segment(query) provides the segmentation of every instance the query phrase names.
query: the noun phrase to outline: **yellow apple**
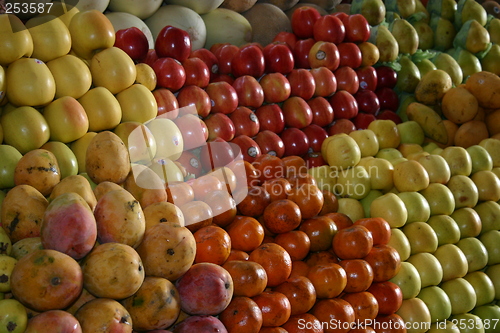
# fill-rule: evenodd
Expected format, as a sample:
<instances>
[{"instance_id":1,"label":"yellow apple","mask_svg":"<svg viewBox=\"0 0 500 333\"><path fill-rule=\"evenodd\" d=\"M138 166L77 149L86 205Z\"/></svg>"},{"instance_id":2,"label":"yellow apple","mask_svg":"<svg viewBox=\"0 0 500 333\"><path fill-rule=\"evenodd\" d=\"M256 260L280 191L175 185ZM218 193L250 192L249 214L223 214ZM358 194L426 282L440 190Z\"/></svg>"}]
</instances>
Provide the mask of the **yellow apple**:
<instances>
[{"instance_id":1,"label":"yellow apple","mask_svg":"<svg viewBox=\"0 0 500 333\"><path fill-rule=\"evenodd\" d=\"M124 90L134 84L137 75L134 61L122 50L117 47L109 47L95 54L90 61L90 69L94 86L107 88L112 94L116 94Z\"/></svg>"},{"instance_id":2,"label":"yellow apple","mask_svg":"<svg viewBox=\"0 0 500 333\"><path fill-rule=\"evenodd\" d=\"M395 148L381 148L377 153L375 156L375 157L380 158L387 159L385 160L392 161L403 157L402 153L397 149Z\"/></svg>"},{"instance_id":3,"label":"yellow apple","mask_svg":"<svg viewBox=\"0 0 500 333\"><path fill-rule=\"evenodd\" d=\"M116 98L109 90L104 87L96 87L89 90L81 97L78 100L83 107L87 115L89 122L89 131L96 132L113 129L115 127L120 123L122 117L122 113L120 105Z\"/></svg>"},{"instance_id":4,"label":"yellow apple","mask_svg":"<svg viewBox=\"0 0 500 333\"><path fill-rule=\"evenodd\" d=\"M391 228L391 236L389 241L388 244L397 250L400 256L401 262L405 261L409 258L411 254L411 250L409 240L400 228Z\"/></svg>"},{"instance_id":5,"label":"yellow apple","mask_svg":"<svg viewBox=\"0 0 500 333\"><path fill-rule=\"evenodd\" d=\"M393 175L394 181L394 185L398 191L403 192L410 192L419 191L424 189L428 187L429 183L429 177L426 170L419 162L412 160L408 160L397 164L394 167L394 171Z\"/></svg>"},{"instance_id":6,"label":"yellow apple","mask_svg":"<svg viewBox=\"0 0 500 333\"><path fill-rule=\"evenodd\" d=\"M337 182L334 187L334 193L341 197L347 198L351 198L359 200L365 197L369 192L371 190L370 177L366 169L360 166L354 166L354 167L347 169L342 170L338 172Z\"/></svg>"},{"instance_id":7,"label":"yellow apple","mask_svg":"<svg viewBox=\"0 0 500 333\"><path fill-rule=\"evenodd\" d=\"M77 7L65 2L59 1L53 1L52 4L52 8L51 6L50 12L44 13L43 13L39 16L46 15L52 15L57 16L69 29L69 26L70 22L73 17L79 10Z\"/></svg>"},{"instance_id":8,"label":"yellow apple","mask_svg":"<svg viewBox=\"0 0 500 333\"><path fill-rule=\"evenodd\" d=\"M414 160L418 161L421 157L430 155L429 153L423 150L418 152L408 154L406 157L406 158L410 160Z\"/></svg>"},{"instance_id":9,"label":"yellow apple","mask_svg":"<svg viewBox=\"0 0 500 333\"><path fill-rule=\"evenodd\" d=\"M450 168L447 162L442 156L438 155L428 154L430 155L422 156L416 160L426 169L429 179L429 183L437 183L446 184L449 180L451 176Z\"/></svg>"},{"instance_id":10,"label":"yellow apple","mask_svg":"<svg viewBox=\"0 0 500 333\"><path fill-rule=\"evenodd\" d=\"M435 285L439 285L441 283L443 275L443 270L441 264L437 258L432 254L425 252L409 256L407 261L413 264L419 273L421 280L422 288Z\"/></svg>"},{"instance_id":11,"label":"yellow apple","mask_svg":"<svg viewBox=\"0 0 500 333\"><path fill-rule=\"evenodd\" d=\"M39 111L29 106L21 106L21 107L13 109L7 112L4 110L0 119L0 123L4 132L4 143L14 147L23 155L31 150L39 148L50 139L50 132L49 127L45 119Z\"/></svg>"},{"instance_id":12,"label":"yellow apple","mask_svg":"<svg viewBox=\"0 0 500 333\"><path fill-rule=\"evenodd\" d=\"M422 127L415 121L406 121L396 125L400 134L402 144L410 143L419 145L421 146L424 142L425 136Z\"/></svg>"},{"instance_id":13,"label":"yellow apple","mask_svg":"<svg viewBox=\"0 0 500 333\"><path fill-rule=\"evenodd\" d=\"M461 333L484 333L485 331L483 323L480 317L474 314L470 313L463 313L461 314L453 315L449 318L451 322L455 324Z\"/></svg>"},{"instance_id":14,"label":"yellow apple","mask_svg":"<svg viewBox=\"0 0 500 333\"><path fill-rule=\"evenodd\" d=\"M86 153L88 146L90 142L94 137L98 133L94 132L87 132L84 136L70 144L70 147L77 159L78 165L78 173L86 173L86 160L85 162L86 157Z\"/></svg>"},{"instance_id":15,"label":"yellow apple","mask_svg":"<svg viewBox=\"0 0 500 333\"><path fill-rule=\"evenodd\" d=\"M427 306L424 301L419 298L415 298L407 299L403 300L402 304L396 313L404 320L407 329L405 330L409 333L423 333L429 330L431 322L431 315L429 310Z\"/></svg>"},{"instance_id":16,"label":"yellow apple","mask_svg":"<svg viewBox=\"0 0 500 333\"><path fill-rule=\"evenodd\" d=\"M157 116L158 110L158 106L155 98L152 92L145 86L141 84L133 84L133 85L125 89L117 94L116 97L121 107L122 113L122 122L132 121L144 123L153 119Z\"/></svg>"},{"instance_id":17,"label":"yellow apple","mask_svg":"<svg viewBox=\"0 0 500 333\"><path fill-rule=\"evenodd\" d=\"M368 129L372 130L375 134L379 142L380 149L387 148L397 148L401 142L401 136L398 128L396 124L391 120L386 120L378 119L373 121L368 125Z\"/></svg>"},{"instance_id":18,"label":"yellow apple","mask_svg":"<svg viewBox=\"0 0 500 333\"><path fill-rule=\"evenodd\" d=\"M43 115L46 120L50 130L50 140L55 141L59 141L64 143L68 143L76 140L83 136L89 130L89 121L86 113L82 105L74 98L69 96L65 96L54 100L43 109Z\"/></svg>"},{"instance_id":19,"label":"yellow apple","mask_svg":"<svg viewBox=\"0 0 500 333\"><path fill-rule=\"evenodd\" d=\"M355 140L359 147L361 152L361 157L370 156L375 156L379 150L378 140L375 134L372 130L366 129L362 129L364 130L359 130L350 132L349 135Z\"/></svg>"},{"instance_id":20,"label":"yellow apple","mask_svg":"<svg viewBox=\"0 0 500 333\"><path fill-rule=\"evenodd\" d=\"M3 38L0 38L0 48L3 52L0 52L0 65L6 66L18 59L22 57L30 57L33 51L33 41L29 32L21 20L13 14L7 14L3 15L0 15L0 34Z\"/></svg>"},{"instance_id":21,"label":"yellow apple","mask_svg":"<svg viewBox=\"0 0 500 333\"><path fill-rule=\"evenodd\" d=\"M75 155L68 145L58 141L50 141L42 145L41 149L45 149L53 153L57 160L61 174L61 180L68 176L78 174L78 163L77 159Z\"/></svg>"},{"instance_id":22,"label":"yellow apple","mask_svg":"<svg viewBox=\"0 0 500 333\"><path fill-rule=\"evenodd\" d=\"M323 166L310 167L307 171L316 181L318 188L332 192L337 179L338 172L333 168L328 165L321 165Z\"/></svg>"},{"instance_id":23,"label":"yellow apple","mask_svg":"<svg viewBox=\"0 0 500 333\"><path fill-rule=\"evenodd\" d=\"M426 153L423 149L421 145L413 143L401 143L397 148L401 153L403 157L408 158L410 156L414 157L417 153L418 154Z\"/></svg>"},{"instance_id":24,"label":"yellow apple","mask_svg":"<svg viewBox=\"0 0 500 333\"><path fill-rule=\"evenodd\" d=\"M478 200L481 201L495 201L495 202L500 200L500 180L497 175L493 172L488 170L481 170L471 174L470 178L474 183L478 191Z\"/></svg>"},{"instance_id":25,"label":"yellow apple","mask_svg":"<svg viewBox=\"0 0 500 333\"><path fill-rule=\"evenodd\" d=\"M44 15L31 18L25 23L32 37L34 46L33 50L32 57L37 58L45 62L52 60L69 53L72 44L71 37L69 30L65 24L58 17L49 15Z\"/></svg>"},{"instance_id":26,"label":"yellow apple","mask_svg":"<svg viewBox=\"0 0 500 333\"><path fill-rule=\"evenodd\" d=\"M395 276L389 280L399 286L401 290L403 295L403 299L408 299L413 298L417 296L421 290L421 283L420 276L416 268L411 263L402 261L401 264L401 268Z\"/></svg>"},{"instance_id":27,"label":"yellow apple","mask_svg":"<svg viewBox=\"0 0 500 333\"><path fill-rule=\"evenodd\" d=\"M455 200L453 194L450 189L446 186L440 183L430 183L428 187L420 192L425 198L429 204L431 215L448 215L452 214L455 209Z\"/></svg>"},{"instance_id":28,"label":"yellow apple","mask_svg":"<svg viewBox=\"0 0 500 333\"><path fill-rule=\"evenodd\" d=\"M356 141L351 137L347 135L334 135L326 144L323 156L326 157L325 159L330 166L340 170L346 169L354 166L360 161L361 157L361 151Z\"/></svg>"},{"instance_id":29,"label":"yellow apple","mask_svg":"<svg viewBox=\"0 0 500 333\"><path fill-rule=\"evenodd\" d=\"M495 295L495 289L492 281L487 274L482 271L475 271L467 274L464 278L466 280L471 284L475 291L477 299L475 307L490 303L494 301Z\"/></svg>"},{"instance_id":30,"label":"yellow apple","mask_svg":"<svg viewBox=\"0 0 500 333\"><path fill-rule=\"evenodd\" d=\"M481 234L493 230L500 230L500 206L497 202L493 201L485 201L480 203L473 208L479 216L481 223Z\"/></svg>"},{"instance_id":31,"label":"yellow apple","mask_svg":"<svg viewBox=\"0 0 500 333\"><path fill-rule=\"evenodd\" d=\"M440 147L437 145L437 143L430 141L432 142L429 142L424 145L423 146L424 151L430 153L436 149Z\"/></svg>"},{"instance_id":32,"label":"yellow apple","mask_svg":"<svg viewBox=\"0 0 500 333\"><path fill-rule=\"evenodd\" d=\"M419 222L423 222L428 220L430 216L430 207L427 201L423 195L418 192L414 191L412 192L403 192L397 193L398 197L403 200L408 213L407 223Z\"/></svg>"},{"instance_id":33,"label":"yellow apple","mask_svg":"<svg viewBox=\"0 0 500 333\"><path fill-rule=\"evenodd\" d=\"M360 200L360 202L362 205L364 210L365 216L365 217L369 217L371 216L370 207L373 200L383 195L384 194L380 191L371 189L365 197Z\"/></svg>"},{"instance_id":34,"label":"yellow apple","mask_svg":"<svg viewBox=\"0 0 500 333\"><path fill-rule=\"evenodd\" d=\"M460 230L456 222L448 215L433 215L427 220L427 224L432 227L438 239L438 246L446 244L453 244L457 243L460 239Z\"/></svg>"},{"instance_id":35,"label":"yellow apple","mask_svg":"<svg viewBox=\"0 0 500 333\"><path fill-rule=\"evenodd\" d=\"M447 294L438 286L427 286L429 287L422 288L420 292L417 296L418 298L422 299L427 306L431 314L431 322L435 323L445 320L450 317L451 313L451 303L449 298Z\"/></svg>"},{"instance_id":36,"label":"yellow apple","mask_svg":"<svg viewBox=\"0 0 500 333\"><path fill-rule=\"evenodd\" d=\"M490 231L483 233L479 236L479 239L483 244L486 248L488 252L488 265L495 265L500 263L500 247L498 246L500 243L500 230L490 230Z\"/></svg>"},{"instance_id":37,"label":"yellow apple","mask_svg":"<svg viewBox=\"0 0 500 333\"><path fill-rule=\"evenodd\" d=\"M451 177L446 186L449 188L453 195L455 203L455 209L466 207L473 207L477 204L478 200L478 189L473 181L468 176L457 174Z\"/></svg>"},{"instance_id":38,"label":"yellow apple","mask_svg":"<svg viewBox=\"0 0 500 333\"><path fill-rule=\"evenodd\" d=\"M452 315L462 314L471 311L474 307L476 303L477 299L474 289L470 283L462 277L458 277L446 281L441 284L441 287L445 292L448 296L450 300L452 311Z\"/></svg>"},{"instance_id":39,"label":"yellow apple","mask_svg":"<svg viewBox=\"0 0 500 333\"><path fill-rule=\"evenodd\" d=\"M152 91L156 88L157 84L157 78L156 74L150 65L149 65L145 63L138 63L134 66L136 66L136 76L135 83L138 83L143 85L151 91Z\"/></svg>"},{"instance_id":40,"label":"yellow apple","mask_svg":"<svg viewBox=\"0 0 500 333\"><path fill-rule=\"evenodd\" d=\"M148 127L141 123L129 121L131 122L122 122L112 131L117 134L127 147L130 157L131 162L134 163L147 164L152 161L156 153L157 148L155 139Z\"/></svg>"},{"instance_id":41,"label":"yellow apple","mask_svg":"<svg viewBox=\"0 0 500 333\"><path fill-rule=\"evenodd\" d=\"M468 237L475 237L479 235L481 231L482 225L481 219L478 213L472 208L465 207L467 208L461 208L454 211L450 216L457 224L459 228L460 232L460 238L462 239Z\"/></svg>"},{"instance_id":42,"label":"yellow apple","mask_svg":"<svg viewBox=\"0 0 500 333\"><path fill-rule=\"evenodd\" d=\"M408 161L409 160L404 157L399 157L401 158L397 158L389 161L394 165L392 166L395 166L400 163Z\"/></svg>"},{"instance_id":43,"label":"yellow apple","mask_svg":"<svg viewBox=\"0 0 500 333\"><path fill-rule=\"evenodd\" d=\"M356 221L360 219L365 217L364 215L364 211L363 207L359 201L355 199L351 198L339 198L338 201L339 206L338 211L338 212L343 213L347 215L351 218L352 221Z\"/></svg>"},{"instance_id":44,"label":"yellow apple","mask_svg":"<svg viewBox=\"0 0 500 333\"><path fill-rule=\"evenodd\" d=\"M46 105L52 101L55 95L56 87L54 77L45 63L35 58L22 58L15 61L8 66L6 73L7 98L9 102L17 106L42 106Z\"/></svg>"},{"instance_id":45,"label":"yellow apple","mask_svg":"<svg viewBox=\"0 0 500 333\"><path fill-rule=\"evenodd\" d=\"M438 239L436 234L432 228L425 222L414 222L404 226L402 230L407 237L410 243L411 255L424 252L433 253L438 247Z\"/></svg>"},{"instance_id":46,"label":"yellow apple","mask_svg":"<svg viewBox=\"0 0 500 333\"><path fill-rule=\"evenodd\" d=\"M79 58L71 54L67 54L56 59L49 61L47 65L53 76L56 84L56 89L55 98L59 98L65 96L73 97L77 99L84 95L90 88L92 83L92 78L90 70L86 64Z\"/></svg>"},{"instance_id":47,"label":"yellow apple","mask_svg":"<svg viewBox=\"0 0 500 333\"><path fill-rule=\"evenodd\" d=\"M500 167L500 140L491 138L488 138L483 140L478 144L487 150L490 155L492 159L493 165L493 167Z\"/></svg>"},{"instance_id":48,"label":"yellow apple","mask_svg":"<svg viewBox=\"0 0 500 333\"><path fill-rule=\"evenodd\" d=\"M98 10L92 9L94 10L80 11L75 14L71 20L69 26L72 42L72 50L80 57L90 60L96 51L112 47L115 41L115 32L113 26L107 17L103 13Z\"/></svg>"},{"instance_id":49,"label":"yellow apple","mask_svg":"<svg viewBox=\"0 0 500 333\"><path fill-rule=\"evenodd\" d=\"M443 276L442 281L448 281L457 278L461 278L467 274L468 268L467 258L461 249L457 245L451 244L445 244L438 247L436 251L432 254L440 261L443 271Z\"/></svg>"},{"instance_id":50,"label":"yellow apple","mask_svg":"<svg viewBox=\"0 0 500 333\"><path fill-rule=\"evenodd\" d=\"M371 189L375 189L385 191L387 191L393 188L393 174L394 168L392 164L388 160L380 158L373 158L368 160L364 163L364 167L367 171L370 177L370 185Z\"/></svg>"},{"instance_id":51,"label":"yellow apple","mask_svg":"<svg viewBox=\"0 0 500 333\"><path fill-rule=\"evenodd\" d=\"M384 218L390 225L392 227L401 227L406 224L407 216L407 211L404 203L396 194L392 193L387 193L380 197L379 197L372 201L370 208L371 216Z\"/></svg>"},{"instance_id":52,"label":"yellow apple","mask_svg":"<svg viewBox=\"0 0 500 333\"><path fill-rule=\"evenodd\" d=\"M183 152L184 148L183 136L176 124L172 120L164 118L156 118L146 124L147 127L151 132L155 139L157 148L155 156L157 158L167 158L173 161L177 160Z\"/></svg>"},{"instance_id":53,"label":"yellow apple","mask_svg":"<svg viewBox=\"0 0 500 333\"><path fill-rule=\"evenodd\" d=\"M466 149L462 147L456 146L449 146L444 148L440 155L445 159L448 164L450 168L451 176L455 175L459 175L470 176L472 169L472 161L470 156Z\"/></svg>"},{"instance_id":54,"label":"yellow apple","mask_svg":"<svg viewBox=\"0 0 500 333\"><path fill-rule=\"evenodd\" d=\"M475 172L479 171L488 170L492 170L493 166L493 161L490 155L487 150L483 147L479 145L473 145L465 149L471 157L472 163L472 167L471 174L477 173Z\"/></svg>"}]
</instances>

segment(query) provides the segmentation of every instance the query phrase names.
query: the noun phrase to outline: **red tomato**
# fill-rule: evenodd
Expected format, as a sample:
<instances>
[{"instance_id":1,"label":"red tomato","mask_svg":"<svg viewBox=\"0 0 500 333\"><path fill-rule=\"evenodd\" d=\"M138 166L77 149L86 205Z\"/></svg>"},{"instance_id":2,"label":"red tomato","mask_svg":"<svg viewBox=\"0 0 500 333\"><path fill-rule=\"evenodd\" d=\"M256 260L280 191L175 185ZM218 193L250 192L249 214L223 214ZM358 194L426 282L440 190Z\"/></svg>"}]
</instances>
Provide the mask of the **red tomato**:
<instances>
[{"instance_id":1,"label":"red tomato","mask_svg":"<svg viewBox=\"0 0 500 333\"><path fill-rule=\"evenodd\" d=\"M326 41L331 42L337 44L341 43L345 37L345 28L343 23L341 19L331 14L323 16L316 21L314 25L313 30L314 39L318 41Z\"/></svg>"},{"instance_id":2,"label":"red tomato","mask_svg":"<svg viewBox=\"0 0 500 333\"><path fill-rule=\"evenodd\" d=\"M348 91L344 90L338 90L329 100L330 104L334 111L334 115L335 119L350 119L355 117L358 113L358 106L355 98Z\"/></svg>"}]
</instances>

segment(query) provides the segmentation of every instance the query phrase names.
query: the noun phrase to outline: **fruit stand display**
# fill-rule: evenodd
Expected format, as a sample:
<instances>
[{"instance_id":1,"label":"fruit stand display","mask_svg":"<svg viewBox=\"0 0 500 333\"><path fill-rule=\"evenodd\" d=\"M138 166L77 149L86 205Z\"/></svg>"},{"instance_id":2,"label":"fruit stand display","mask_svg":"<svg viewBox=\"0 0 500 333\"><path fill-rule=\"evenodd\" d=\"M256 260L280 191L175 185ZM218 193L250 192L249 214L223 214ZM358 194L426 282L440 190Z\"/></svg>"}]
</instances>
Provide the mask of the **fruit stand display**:
<instances>
[{"instance_id":1,"label":"fruit stand display","mask_svg":"<svg viewBox=\"0 0 500 333\"><path fill-rule=\"evenodd\" d=\"M454 0L266 0L82 0L78 1L0 1L0 287L0 333L43 332L88 333L103 332L382 333L500 333L500 59L500 7L496 1Z\"/></svg>"}]
</instances>

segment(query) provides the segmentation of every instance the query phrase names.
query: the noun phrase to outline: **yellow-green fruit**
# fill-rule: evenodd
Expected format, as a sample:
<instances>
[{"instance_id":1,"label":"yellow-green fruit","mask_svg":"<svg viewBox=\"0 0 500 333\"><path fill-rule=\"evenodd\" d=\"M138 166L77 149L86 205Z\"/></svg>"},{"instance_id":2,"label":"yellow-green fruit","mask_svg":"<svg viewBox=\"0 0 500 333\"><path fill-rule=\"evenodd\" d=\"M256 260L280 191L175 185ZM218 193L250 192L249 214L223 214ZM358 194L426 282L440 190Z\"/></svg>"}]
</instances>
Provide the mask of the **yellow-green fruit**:
<instances>
[{"instance_id":1,"label":"yellow-green fruit","mask_svg":"<svg viewBox=\"0 0 500 333\"><path fill-rule=\"evenodd\" d=\"M456 30L452 22L441 17L437 16L432 16L430 23L431 28L434 30L434 49L439 51L443 51L447 50L453 46L453 41L456 34Z\"/></svg>"},{"instance_id":2,"label":"yellow-green fruit","mask_svg":"<svg viewBox=\"0 0 500 333\"><path fill-rule=\"evenodd\" d=\"M416 52L419 46L419 38L418 34L416 30L407 20L403 19L396 19L392 24L391 32L396 40L398 44L400 53L413 55Z\"/></svg>"},{"instance_id":3,"label":"yellow-green fruit","mask_svg":"<svg viewBox=\"0 0 500 333\"><path fill-rule=\"evenodd\" d=\"M418 42L419 40L418 47L419 49L426 50L432 49L434 45L434 32L432 28L430 27L429 23L424 21L423 19L412 24L416 31L418 36Z\"/></svg>"},{"instance_id":4,"label":"yellow-green fruit","mask_svg":"<svg viewBox=\"0 0 500 333\"><path fill-rule=\"evenodd\" d=\"M0 302L0 332L5 333L21 333L25 332L28 320L27 312L25 307L20 302L15 299L2 299Z\"/></svg>"},{"instance_id":5,"label":"yellow-green fruit","mask_svg":"<svg viewBox=\"0 0 500 333\"><path fill-rule=\"evenodd\" d=\"M500 75L500 61L497 60L500 59L500 45L496 44L492 44L490 49L482 59L480 59L481 66L483 70L493 73L497 75Z\"/></svg>"},{"instance_id":6,"label":"yellow-green fruit","mask_svg":"<svg viewBox=\"0 0 500 333\"><path fill-rule=\"evenodd\" d=\"M45 62L49 61L68 54L71 48L71 38L70 33L66 25L58 17L50 15L42 15L44 16L33 17L26 22L26 25L32 37L34 46L32 57L37 58Z\"/></svg>"},{"instance_id":7,"label":"yellow-green fruit","mask_svg":"<svg viewBox=\"0 0 500 333\"><path fill-rule=\"evenodd\" d=\"M372 41L379 49L380 54L379 59L380 62L391 62L396 60L399 54L399 46L397 41L387 27L383 25L376 26L376 28L372 30L374 37Z\"/></svg>"},{"instance_id":8,"label":"yellow-green fruit","mask_svg":"<svg viewBox=\"0 0 500 333\"><path fill-rule=\"evenodd\" d=\"M453 85L457 86L461 84L464 78L462 69L456 60L449 54L444 52L439 54L432 58L432 61L435 65L437 69L443 70L449 74L452 80Z\"/></svg>"},{"instance_id":9,"label":"yellow-green fruit","mask_svg":"<svg viewBox=\"0 0 500 333\"><path fill-rule=\"evenodd\" d=\"M428 105L434 105L440 102L442 98L447 91L452 88L453 83L451 77L448 73L443 70L438 69L429 72L423 76L418 84L415 89L415 96L417 100L421 103Z\"/></svg>"},{"instance_id":10,"label":"yellow-green fruit","mask_svg":"<svg viewBox=\"0 0 500 333\"><path fill-rule=\"evenodd\" d=\"M22 57L30 57L33 51L33 41L31 35L21 20L13 14L7 14L3 15L0 15L0 34L3 38L0 38L0 48L3 52L0 52L0 65L6 66L18 59Z\"/></svg>"}]
</instances>

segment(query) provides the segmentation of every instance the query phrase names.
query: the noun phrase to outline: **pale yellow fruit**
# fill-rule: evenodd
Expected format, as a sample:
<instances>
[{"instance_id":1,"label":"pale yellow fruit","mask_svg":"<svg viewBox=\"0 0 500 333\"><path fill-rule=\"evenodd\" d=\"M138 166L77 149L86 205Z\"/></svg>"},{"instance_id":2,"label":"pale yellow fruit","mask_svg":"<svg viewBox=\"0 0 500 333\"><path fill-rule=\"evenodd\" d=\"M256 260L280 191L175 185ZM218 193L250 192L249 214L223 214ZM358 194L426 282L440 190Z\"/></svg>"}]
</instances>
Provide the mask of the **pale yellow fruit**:
<instances>
[{"instance_id":1,"label":"pale yellow fruit","mask_svg":"<svg viewBox=\"0 0 500 333\"><path fill-rule=\"evenodd\" d=\"M141 84L133 84L133 85L118 93L116 97L120 105L122 113L122 117L121 122L134 121L144 123L155 118L158 112L158 106L155 98L151 91L145 86Z\"/></svg>"},{"instance_id":2,"label":"pale yellow fruit","mask_svg":"<svg viewBox=\"0 0 500 333\"><path fill-rule=\"evenodd\" d=\"M375 134L379 142L380 149L387 148L397 148L401 141L401 137L397 125L391 120L386 120L378 119L373 121L368 125L368 129L372 130Z\"/></svg>"},{"instance_id":3,"label":"pale yellow fruit","mask_svg":"<svg viewBox=\"0 0 500 333\"><path fill-rule=\"evenodd\" d=\"M135 81L137 74L134 62L124 51L116 47L110 47L95 54L90 61L90 69L94 86L107 88L112 94L116 94L131 86Z\"/></svg>"},{"instance_id":4,"label":"pale yellow fruit","mask_svg":"<svg viewBox=\"0 0 500 333\"><path fill-rule=\"evenodd\" d=\"M419 162L412 160L408 160L395 165L393 177L394 177L394 185L398 191L403 192L419 191L424 189L428 187L429 183L429 178L428 174L426 170Z\"/></svg>"},{"instance_id":5,"label":"pale yellow fruit","mask_svg":"<svg viewBox=\"0 0 500 333\"><path fill-rule=\"evenodd\" d=\"M136 78L135 82L143 85L151 91L152 91L156 88L157 82L157 77L155 72L154 71L151 66L145 63L139 63L135 65L136 67Z\"/></svg>"},{"instance_id":6,"label":"pale yellow fruit","mask_svg":"<svg viewBox=\"0 0 500 333\"><path fill-rule=\"evenodd\" d=\"M22 57L30 57L33 51L33 41L31 35L22 22L18 17L12 14L7 14L3 15L0 15L0 34L3 38L0 38L0 57L0 65L5 66Z\"/></svg>"},{"instance_id":7,"label":"pale yellow fruit","mask_svg":"<svg viewBox=\"0 0 500 333\"><path fill-rule=\"evenodd\" d=\"M47 15L32 18L25 23L32 37L34 47L32 57L37 58L45 62L55 59L68 53L71 48L71 36L68 28L58 17Z\"/></svg>"},{"instance_id":8,"label":"pale yellow fruit","mask_svg":"<svg viewBox=\"0 0 500 333\"><path fill-rule=\"evenodd\" d=\"M56 89L55 98L59 98L65 96L69 96L78 99L90 89L92 82L92 77L88 66L79 58L70 54L68 54L48 62L47 65L53 76L56 84Z\"/></svg>"},{"instance_id":9,"label":"pale yellow fruit","mask_svg":"<svg viewBox=\"0 0 500 333\"><path fill-rule=\"evenodd\" d=\"M74 98L69 96L65 96L53 101L44 108L43 115L47 122L50 130L50 139L54 141L59 141L64 143L68 143L78 139L88 132L89 125L89 121L86 113L82 105Z\"/></svg>"},{"instance_id":10,"label":"pale yellow fruit","mask_svg":"<svg viewBox=\"0 0 500 333\"><path fill-rule=\"evenodd\" d=\"M91 89L80 98L78 100L85 110L89 121L89 131L98 132L105 130L112 129L120 123L122 114L120 105L115 96L107 89L103 87L98 87Z\"/></svg>"}]
</instances>

